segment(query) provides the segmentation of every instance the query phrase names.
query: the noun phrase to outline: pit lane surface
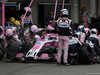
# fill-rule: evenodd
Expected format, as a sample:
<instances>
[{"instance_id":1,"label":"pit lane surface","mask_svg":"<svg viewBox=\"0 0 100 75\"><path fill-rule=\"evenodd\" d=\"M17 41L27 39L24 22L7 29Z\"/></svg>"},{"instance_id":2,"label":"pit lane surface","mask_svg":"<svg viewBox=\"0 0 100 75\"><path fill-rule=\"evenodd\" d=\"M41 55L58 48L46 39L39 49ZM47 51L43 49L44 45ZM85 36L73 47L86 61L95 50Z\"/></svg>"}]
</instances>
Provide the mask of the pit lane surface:
<instances>
[{"instance_id":1,"label":"pit lane surface","mask_svg":"<svg viewBox=\"0 0 100 75\"><path fill-rule=\"evenodd\" d=\"M60 66L57 66L55 61L53 62L49 61L51 62L47 61L49 62L45 61L47 62L43 61L38 61L38 62L36 61L32 63L22 63L10 61L1 61L0 64L0 75L100 75L100 64L96 64L82 65L77 65L63 66L64 65Z\"/></svg>"}]
</instances>

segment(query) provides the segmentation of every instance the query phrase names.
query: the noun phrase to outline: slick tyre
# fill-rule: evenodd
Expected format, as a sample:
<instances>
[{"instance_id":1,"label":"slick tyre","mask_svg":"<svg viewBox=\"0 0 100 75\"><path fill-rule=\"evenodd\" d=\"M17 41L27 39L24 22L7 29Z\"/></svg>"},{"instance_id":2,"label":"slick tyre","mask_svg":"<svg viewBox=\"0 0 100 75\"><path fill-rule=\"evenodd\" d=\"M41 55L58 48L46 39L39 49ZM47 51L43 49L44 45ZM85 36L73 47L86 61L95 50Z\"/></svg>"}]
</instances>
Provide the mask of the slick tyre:
<instances>
[{"instance_id":1,"label":"slick tyre","mask_svg":"<svg viewBox=\"0 0 100 75\"><path fill-rule=\"evenodd\" d=\"M88 64L94 61L94 56L92 48L87 44L85 45L80 47L79 50L79 62L82 64Z\"/></svg>"},{"instance_id":2,"label":"slick tyre","mask_svg":"<svg viewBox=\"0 0 100 75\"><path fill-rule=\"evenodd\" d=\"M8 51L12 53L18 53L19 51L19 47L21 47L21 42L17 41L13 41L13 43L12 41L9 47Z\"/></svg>"}]
</instances>

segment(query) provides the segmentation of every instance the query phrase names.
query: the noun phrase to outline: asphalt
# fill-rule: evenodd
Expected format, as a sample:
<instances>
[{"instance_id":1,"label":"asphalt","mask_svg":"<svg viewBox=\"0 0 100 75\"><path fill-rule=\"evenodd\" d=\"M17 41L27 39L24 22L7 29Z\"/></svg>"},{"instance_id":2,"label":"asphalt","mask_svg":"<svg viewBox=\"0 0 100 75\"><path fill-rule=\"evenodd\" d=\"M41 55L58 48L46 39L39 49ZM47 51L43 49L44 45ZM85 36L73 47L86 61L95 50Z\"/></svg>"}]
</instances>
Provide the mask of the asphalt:
<instances>
[{"instance_id":1,"label":"asphalt","mask_svg":"<svg viewBox=\"0 0 100 75\"><path fill-rule=\"evenodd\" d=\"M0 75L100 75L100 64L95 64L81 65L72 65L68 66L60 65L62 66L57 66L55 61L51 62L52 61L48 62L50 61L46 62L48 61L38 61L37 63L37 61L30 63L22 63L10 61L0 61Z\"/></svg>"}]
</instances>

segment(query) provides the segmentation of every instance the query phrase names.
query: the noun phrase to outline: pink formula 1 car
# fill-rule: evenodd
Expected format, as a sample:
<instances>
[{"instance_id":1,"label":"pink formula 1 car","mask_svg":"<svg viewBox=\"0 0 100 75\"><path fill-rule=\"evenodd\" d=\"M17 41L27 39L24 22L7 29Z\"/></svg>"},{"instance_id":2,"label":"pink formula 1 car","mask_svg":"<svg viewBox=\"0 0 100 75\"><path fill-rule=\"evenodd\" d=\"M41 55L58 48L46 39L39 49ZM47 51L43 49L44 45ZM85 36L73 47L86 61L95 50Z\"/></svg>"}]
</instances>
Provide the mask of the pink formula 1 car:
<instances>
[{"instance_id":1,"label":"pink formula 1 car","mask_svg":"<svg viewBox=\"0 0 100 75\"><path fill-rule=\"evenodd\" d=\"M57 49L58 38L58 34L46 34L44 38L45 39L42 39L38 41L36 41L36 42L32 49L29 50L26 55L26 58L41 59L45 59L43 60L47 59L46 60L52 59L56 59L57 58L56 54L57 56L57 51L56 47Z\"/></svg>"}]
</instances>

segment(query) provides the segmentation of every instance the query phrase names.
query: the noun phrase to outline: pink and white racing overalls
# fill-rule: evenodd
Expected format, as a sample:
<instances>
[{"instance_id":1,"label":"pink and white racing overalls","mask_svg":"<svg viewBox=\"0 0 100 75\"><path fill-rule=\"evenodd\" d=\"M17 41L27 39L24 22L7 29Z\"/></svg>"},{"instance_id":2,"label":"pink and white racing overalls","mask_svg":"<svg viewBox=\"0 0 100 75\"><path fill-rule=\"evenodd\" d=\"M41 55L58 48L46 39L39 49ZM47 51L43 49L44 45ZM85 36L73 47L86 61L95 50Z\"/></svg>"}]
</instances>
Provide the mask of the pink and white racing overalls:
<instances>
[{"instance_id":1,"label":"pink and white racing overalls","mask_svg":"<svg viewBox=\"0 0 100 75\"><path fill-rule=\"evenodd\" d=\"M26 24L27 25L29 25L30 23L34 24L33 23L31 15L29 16L25 16L25 19L22 21L21 22L22 28L27 28ZM24 15L22 15L21 17L21 21L23 19ZM32 26L27 26L30 27Z\"/></svg>"},{"instance_id":2,"label":"pink and white racing overalls","mask_svg":"<svg viewBox=\"0 0 100 75\"><path fill-rule=\"evenodd\" d=\"M66 17L62 18L60 18L57 20L58 30L59 37L58 46L57 60L57 63L60 63L61 62L62 50L64 50L64 61L62 62L67 63L68 54L69 42L69 36L68 38L69 34L70 30L69 30L71 22L71 20L70 20Z\"/></svg>"},{"instance_id":3,"label":"pink and white racing overalls","mask_svg":"<svg viewBox=\"0 0 100 75\"><path fill-rule=\"evenodd\" d=\"M14 35L11 37L12 38L8 40L7 37L4 37L4 48L7 49L8 45L13 41L17 41L21 42L21 41L18 37L18 35Z\"/></svg>"}]
</instances>

